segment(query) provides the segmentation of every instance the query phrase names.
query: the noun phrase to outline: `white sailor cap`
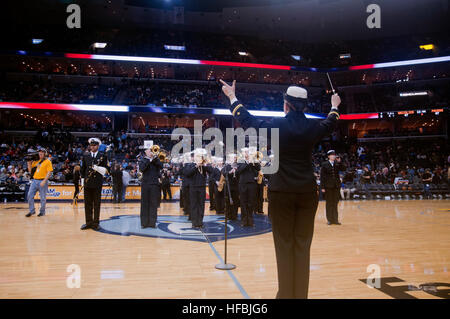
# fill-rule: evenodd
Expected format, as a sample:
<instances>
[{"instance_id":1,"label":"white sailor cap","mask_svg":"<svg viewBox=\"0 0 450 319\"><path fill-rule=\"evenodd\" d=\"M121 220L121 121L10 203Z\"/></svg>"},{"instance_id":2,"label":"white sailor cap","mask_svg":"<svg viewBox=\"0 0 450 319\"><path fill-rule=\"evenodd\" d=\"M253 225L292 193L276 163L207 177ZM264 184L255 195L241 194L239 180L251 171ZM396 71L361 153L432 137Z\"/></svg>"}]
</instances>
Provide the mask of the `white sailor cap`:
<instances>
[{"instance_id":1,"label":"white sailor cap","mask_svg":"<svg viewBox=\"0 0 450 319\"><path fill-rule=\"evenodd\" d=\"M98 144L98 145L102 144L101 140L95 137L91 138L89 138L88 143L91 144Z\"/></svg>"},{"instance_id":2,"label":"white sailor cap","mask_svg":"<svg viewBox=\"0 0 450 319\"><path fill-rule=\"evenodd\" d=\"M327 155L336 155L336 154L335 150L329 150L327 153Z\"/></svg>"},{"instance_id":3,"label":"white sailor cap","mask_svg":"<svg viewBox=\"0 0 450 319\"><path fill-rule=\"evenodd\" d=\"M200 148L198 148L194 150L194 156L206 155L207 153L206 149Z\"/></svg>"},{"instance_id":4,"label":"white sailor cap","mask_svg":"<svg viewBox=\"0 0 450 319\"><path fill-rule=\"evenodd\" d=\"M301 110L307 105L307 91L305 88L297 86L289 86L284 96L284 100L288 102L294 107Z\"/></svg>"}]
</instances>

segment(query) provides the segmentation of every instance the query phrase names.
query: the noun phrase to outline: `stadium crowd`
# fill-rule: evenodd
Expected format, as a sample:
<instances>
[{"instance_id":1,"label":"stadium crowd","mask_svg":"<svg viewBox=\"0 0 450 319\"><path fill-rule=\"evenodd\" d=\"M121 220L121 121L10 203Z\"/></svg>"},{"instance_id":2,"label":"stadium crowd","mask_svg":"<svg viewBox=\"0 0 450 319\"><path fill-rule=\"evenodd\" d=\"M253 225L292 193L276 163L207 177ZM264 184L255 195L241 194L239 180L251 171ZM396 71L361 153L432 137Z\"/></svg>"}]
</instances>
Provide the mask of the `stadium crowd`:
<instances>
[{"instance_id":1,"label":"stadium crowd","mask_svg":"<svg viewBox=\"0 0 450 319\"><path fill-rule=\"evenodd\" d=\"M320 182L320 166L326 159L326 152L331 148L336 149L347 169L341 173L342 187L342 196L346 198L361 197L372 198L371 187L375 187L373 193L377 192L376 185L389 185L394 188L400 185L409 185L409 190L413 186L426 197L430 197L433 187L441 187L444 193L448 193L448 189L450 177L450 156L448 144L445 140L435 140L431 141L396 141L359 144L351 140L323 142L317 145L314 153L313 160L317 181ZM66 131L44 131L38 132L34 138L20 141L3 133L1 137L0 154L0 186L2 190L22 187L24 191L30 179L29 174L26 169L25 155L44 146L49 152L54 171L50 179L51 183L73 183L74 168L80 161L81 156L86 150L86 143L85 138L76 138ZM111 167L117 165L127 178L126 184L138 183L137 176L137 157L141 151L139 146L143 145L143 138L134 138L124 131L110 133L104 140L99 150L107 153ZM164 164L164 173L172 185L180 181L178 164L173 162ZM170 140L170 136L160 136L152 140L164 149L170 151L175 142Z\"/></svg>"}]
</instances>

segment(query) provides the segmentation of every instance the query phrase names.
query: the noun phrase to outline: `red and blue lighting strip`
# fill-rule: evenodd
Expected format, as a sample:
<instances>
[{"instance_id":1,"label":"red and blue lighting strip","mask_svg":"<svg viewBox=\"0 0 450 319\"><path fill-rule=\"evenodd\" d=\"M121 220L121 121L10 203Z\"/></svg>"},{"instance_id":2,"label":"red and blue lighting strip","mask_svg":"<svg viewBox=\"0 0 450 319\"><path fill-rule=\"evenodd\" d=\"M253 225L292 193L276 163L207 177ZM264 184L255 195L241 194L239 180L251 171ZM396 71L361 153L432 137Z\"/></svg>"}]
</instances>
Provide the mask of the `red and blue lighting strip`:
<instances>
[{"instance_id":1,"label":"red and blue lighting strip","mask_svg":"<svg viewBox=\"0 0 450 319\"><path fill-rule=\"evenodd\" d=\"M12 109L35 110L49 110L72 111L86 111L109 112L141 112L164 113L196 114L232 116L229 109L190 108L172 107L150 107L138 106L116 105L103 105L81 104L69 104L47 103L10 102L0 102L0 109ZM344 120L379 119L378 113L363 113L361 114L342 114L340 118ZM252 115L260 117L283 117L286 115L281 111L248 110ZM327 114L317 114L305 113L305 117L313 119L325 119Z\"/></svg>"},{"instance_id":2,"label":"red and blue lighting strip","mask_svg":"<svg viewBox=\"0 0 450 319\"><path fill-rule=\"evenodd\" d=\"M166 58L152 57L126 56L94 54L70 53L66 53L62 54L49 52L30 52L22 50L17 51L3 51L3 53L30 56L63 57L73 59L102 60L116 61L137 62L160 63L185 64L198 65L237 67L276 70L296 71L319 72L327 72L348 71L372 69L392 67L446 62L450 62L450 56L446 56L429 58L408 60L380 63L360 65L346 67L324 68L305 67L281 65L250 63L222 61L201 60L191 59Z\"/></svg>"},{"instance_id":3,"label":"red and blue lighting strip","mask_svg":"<svg viewBox=\"0 0 450 319\"><path fill-rule=\"evenodd\" d=\"M360 70L382 68L433 63L446 62L450 62L450 56L419 59L391 62L371 64L360 65L343 68L332 68L328 69L310 68L293 66L266 64L234 62L218 61L203 60L187 59L167 58L149 57L127 56L108 55L88 54L70 53L66 53L63 55L67 58L98 60L127 61L132 62L145 62L162 63L185 64L199 65L220 66L252 68L278 70L306 71L315 72L330 72L351 70Z\"/></svg>"},{"instance_id":4,"label":"red and blue lighting strip","mask_svg":"<svg viewBox=\"0 0 450 319\"><path fill-rule=\"evenodd\" d=\"M14 102L0 102L0 109L24 109L28 110L32 109L39 110L56 110L79 111L93 111L116 112L129 112L130 109L129 106L119 105L101 105L79 104L68 104L46 103L36 103Z\"/></svg>"}]
</instances>

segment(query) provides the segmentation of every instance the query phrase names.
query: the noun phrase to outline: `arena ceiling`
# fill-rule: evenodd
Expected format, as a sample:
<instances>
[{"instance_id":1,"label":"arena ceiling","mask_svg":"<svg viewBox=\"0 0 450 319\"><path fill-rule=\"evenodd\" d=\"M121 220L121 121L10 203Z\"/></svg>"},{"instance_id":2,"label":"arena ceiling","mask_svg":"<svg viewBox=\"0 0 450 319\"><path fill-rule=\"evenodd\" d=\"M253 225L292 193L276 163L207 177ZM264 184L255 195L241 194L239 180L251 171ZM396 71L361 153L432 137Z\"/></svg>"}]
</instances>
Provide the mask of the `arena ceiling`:
<instances>
[{"instance_id":1,"label":"arena ceiling","mask_svg":"<svg viewBox=\"0 0 450 319\"><path fill-rule=\"evenodd\" d=\"M77 1L67 0L17 0L12 2L9 17L14 24L51 24L64 26L67 15L65 9L70 2L80 4L82 11L82 27L94 27L98 25L114 28L158 28L193 31L205 31L234 34L251 35L263 38L271 38L309 42L320 42L338 40L356 40L407 35L415 35L446 32L449 26L449 0L295 0L153 0L81 0ZM368 15L367 6L372 3L379 4L381 11L381 29L369 29L366 24Z\"/></svg>"}]
</instances>

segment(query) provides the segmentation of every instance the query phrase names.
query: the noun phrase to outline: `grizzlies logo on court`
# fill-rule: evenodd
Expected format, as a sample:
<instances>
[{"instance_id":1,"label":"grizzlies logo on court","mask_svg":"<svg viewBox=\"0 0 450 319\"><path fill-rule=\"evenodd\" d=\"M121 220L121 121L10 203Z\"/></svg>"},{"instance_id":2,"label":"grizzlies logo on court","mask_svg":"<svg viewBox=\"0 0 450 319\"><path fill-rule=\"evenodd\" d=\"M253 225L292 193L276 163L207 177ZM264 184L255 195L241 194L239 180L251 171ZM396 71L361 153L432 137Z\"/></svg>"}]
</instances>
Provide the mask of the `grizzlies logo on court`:
<instances>
[{"instance_id":1,"label":"grizzlies logo on court","mask_svg":"<svg viewBox=\"0 0 450 319\"><path fill-rule=\"evenodd\" d=\"M156 228L148 228L142 229L140 223L140 217L137 215L122 215L112 217L109 219L100 221L100 232L117 235L126 236L132 235L137 236L164 238L209 242L224 240L225 220L224 215L209 215L204 217L204 225L203 230L193 229L191 222L187 220L187 216L158 216ZM271 225L267 215L254 215L254 227L244 227L240 226L240 221L228 221L228 239L264 234L271 231Z\"/></svg>"}]
</instances>

